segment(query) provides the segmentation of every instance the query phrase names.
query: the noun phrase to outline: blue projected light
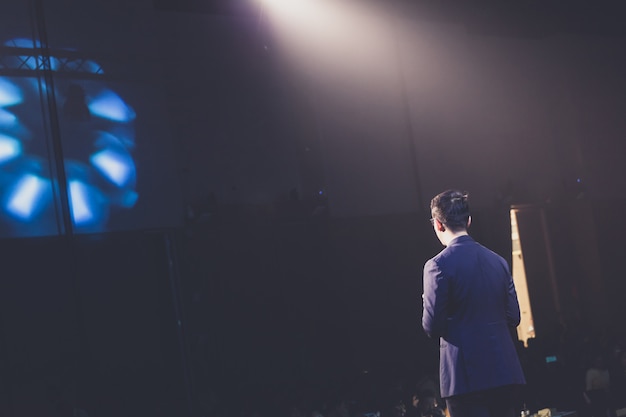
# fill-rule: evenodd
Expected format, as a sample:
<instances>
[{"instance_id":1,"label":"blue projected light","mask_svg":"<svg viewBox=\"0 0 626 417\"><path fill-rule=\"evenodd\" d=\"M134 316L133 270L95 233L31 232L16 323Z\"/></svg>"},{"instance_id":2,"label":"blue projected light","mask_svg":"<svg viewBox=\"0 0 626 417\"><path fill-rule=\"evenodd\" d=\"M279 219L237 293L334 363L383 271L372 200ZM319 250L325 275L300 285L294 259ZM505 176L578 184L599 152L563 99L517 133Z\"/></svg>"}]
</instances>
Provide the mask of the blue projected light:
<instances>
[{"instance_id":1,"label":"blue projected light","mask_svg":"<svg viewBox=\"0 0 626 417\"><path fill-rule=\"evenodd\" d=\"M73 221L76 225L87 223L94 219L94 215L90 207L90 193L88 187L82 182L74 180L75 181L70 181L69 186L70 208Z\"/></svg>"},{"instance_id":2,"label":"blue projected light","mask_svg":"<svg viewBox=\"0 0 626 417\"><path fill-rule=\"evenodd\" d=\"M0 164L4 163L18 156L21 152L21 146L20 142L16 139L2 134L0 134Z\"/></svg>"},{"instance_id":3,"label":"blue projected light","mask_svg":"<svg viewBox=\"0 0 626 417\"><path fill-rule=\"evenodd\" d=\"M129 122L135 119L135 113L119 96L111 91L105 91L89 103L89 109L92 114L105 119L120 122Z\"/></svg>"},{"instance_id":4,"label":"blue projected light","mask_svg":"<svg viewBox=\"0 0 626 417\"><path fill-rule=\"evenodd\" d=\"M39 41L33 41L33 39L23 38L17 38L5 42L4 44L5 46L21 48L41 48L41 45ZM23 65L24 65L29 69L33 70L37 69L40 62L37 61L41 59L41 56L19 56L19 59ZM49 60L50 64L50 68L53 70L58 70L59 66L60 66L58 58L51 56Z\"/></svg>"},{"instance_id":5,"label":"blue projected light","mask_svg":"<svg viewBox=\"0 0 626 417\"><path fill-rule=\"evenodd\" d=\"M14 84L4 78L0 78L0 105L2 107L15 105L21 103L23 99L22 94L19 88Z\"/></svg>"},{"instance_id":6,"label":"blue projected light","mask_svg":"<svg viewBox=\"0 0 626 417\"><path fill-rule=\"evenodd\" d=\"M49 182L35 175L27 174L20 179L15 186L6 206L6 210L12 215L22 220L30 220L42 205L43 201L44 193Z\"/></svg>"},{"instance_id":7,"label":"blue projected light","mask_svg":"<svg viewBox=\"0 0 626 417\"><path fill-rule=\"evenodd\" d=\"M29 69L33 70L37 69L38 65L38 59L32 56L21 56L19 57L23 64L24 65Z\"/></svg>"},{"instance_id":8,"label":"blue projected light","mask_svg":"<svg viewBox=\"0 0 626 417\"><path fill-rule=\"evenodd\" d=\"M103 73L102 69L101 69L100 65L93 61L89 60L87 61L86 61L82 64L81 68L91 73Z\"/></svg>"},{"instance_id":9,"label":"blue projected light","mask_svg":"<svg viewBox=\"0 0 626 417\"><path fill-rule=\"evenodd\" d=\"M103 71L99 64L93 61L89 60L65 60L64 65L66 69L77 71L84 71L90 73L98 74L102 74ZM61 64L58 58L52 58L56 61L55 63L51 63L52 69L56 70ZM57 67L55 69L55 64L56 63Z\"/></svg>"},{"instance_id":10,"label":"blue projected light","mask_svg":"<svg viewBox=\"0 0 626 417\"><path fill-rule=\"evenodd\" d=\"M40 110L41 95L52 88L59 108L59 118L70 213L73 224L78 232L101 232L107 230L109 219L117 213L130 209L136 205L139 195L136 191L137 171L131 152L135 149L135 110L103 81L93 77L83 78L80 73L103 74L103 70L96 61L83 58L77 51L66 48L72 55L51 52L48 69L76 73L70 77L59 77L53 86L41 81L32 70L43 67L38 49L40 45L31 39L17 38L3 43L7 48L20 48L7 57L5 64L14 69L17 75L0 76L0 220L4 221L4 227L16 235L40 235L58 233L55 201L60 195L53 193L54 171L50 165L49 145L45 141Z\"/></svg>"},{"instance_id":11,"label":"blue projected light","mask_svg":"<svg viewBox=\"0 0 626 417\"><path fill-rule=\"evenodd\" d=\"M17 47L22 48L40 48L41 46L39 42L40 41L33 41L33 39L23 38L16 38L5 42L4 44L7 46Z\"/></svg>"},{"instance_id":12,"label":"blue projected light","mask_svg":"<svg viewBox=\"0 0 626 417\"><path fill-rule=\"evenodd\" d=\"M1 108L0 109L0 126L10 126L15 125L17 121L17 117L12 113Z\"/></svg>"},{"instance_id":13,"label":"blue projected light","mask_svg":"<svg viewBox=\"0 0 626 417\"><path fill-rule=\"evenodd\" d=\"M91 158L92 164L108 179L118 186L122 187L128 182L134 170L132 159L126 155L122 155L109 149L106 149L95 154Z\"/></svg>"},{"instance_id":14,"label":"blue projected light","mask_svg":"<svg viewBox=\"0 0 626 417\"><path fill-rule=\"evenodd\" d=\"M130 190L126 191L121 197L119 201L120 206L123 207L129 208L133 207L136 203L138 198L138 193L134 191Z\"/></svg>"}]
</instances>

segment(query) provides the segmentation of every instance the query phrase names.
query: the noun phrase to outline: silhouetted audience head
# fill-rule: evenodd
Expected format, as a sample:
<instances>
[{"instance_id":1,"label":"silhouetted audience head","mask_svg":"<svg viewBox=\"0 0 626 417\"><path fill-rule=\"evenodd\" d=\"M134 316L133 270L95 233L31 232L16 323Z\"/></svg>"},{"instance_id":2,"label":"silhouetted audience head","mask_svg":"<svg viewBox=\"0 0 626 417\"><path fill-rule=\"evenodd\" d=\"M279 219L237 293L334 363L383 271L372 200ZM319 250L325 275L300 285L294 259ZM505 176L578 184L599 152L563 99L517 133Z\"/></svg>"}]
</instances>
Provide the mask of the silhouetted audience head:
<instances>
[{"instance_id":1,"label":"silhouetted audience head","mask_svg":"<svg viewBox=\"0 0 626 417\"><path fill-rule=\"evenodd\" d=\"M426 389L419 392L414 399L413 403L417 410L417 417L443 417L445 414L442 408L438 402L436 393L433 390Z\"/></svg>"}]
</instances>

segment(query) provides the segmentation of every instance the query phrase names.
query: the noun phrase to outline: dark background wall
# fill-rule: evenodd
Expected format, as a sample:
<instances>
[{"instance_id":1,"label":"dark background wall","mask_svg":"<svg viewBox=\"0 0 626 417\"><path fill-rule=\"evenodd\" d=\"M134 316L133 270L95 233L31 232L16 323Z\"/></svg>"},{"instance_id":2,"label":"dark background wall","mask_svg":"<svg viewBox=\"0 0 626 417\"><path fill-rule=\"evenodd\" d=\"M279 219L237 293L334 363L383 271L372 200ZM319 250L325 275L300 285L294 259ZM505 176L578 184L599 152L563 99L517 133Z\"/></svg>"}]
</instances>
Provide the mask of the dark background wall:
<instances>
[{"instance_id":1,"label":"dark background wall","mask_svg":"<svg viewBox=\"0 0 626 417\"><path fill-rule=\"evenodd\" d=\"M165 51L177 50L167 69L173 74L185 74L185 85L169 89L174 121L188 132L183 159L187 172L187 202L194 207L210 207L208 216L190 221L191 245L198 254L189 262L201 270L188 274L199 279L192 317L212 316L212 325L198 331L206 357L193 366L204 371L213 386L265 386L261 380L282 388L289 382L329 390L330 375L353 374L371 367L397 375L416 375L436 368L435 349L419 330L421 270L424 261L440 249L427 223L429 197L448 187L468 188L476 212L473 233L478 240L510 258L509 207L517 203L534 203L545 209L557 287L551 287L542 223L531 221L521 233L527 239L529 280L539 334L552 334L559 319L604 322L609 317L624 317L618 304L612 304L605 296L621 287L619 262L600 246L606 240L596 219L613 217L605 210L622 205L613 191L624 189L623 157L624 62L621 50L624 36L555 26L536 32L533 27L535 14L510 23L495 12L482 17L460 11L427 18L411 7L400 17L387 9L371 9L347 3L335 13L346 21L338 28L330 26L300 36L289 29L307 30L306 22L273 20L270 13L193 13L165 10L156 15L169 30L161 41ZM312 207L327 207L326 218L306 217ZM195 68L178 65L186 56L194 57ZM299 204L289 200L291 188L298 190ZM199 40L192 48L184 49L186 39ZM187 123L187 113L195 114L192 127ZM621 233L621 225L613 226L610 233ZM609 253L622 251L619 241ZM203 281L208 275L217 280L213 284ZM323 199L312 197L323 190ZM204 261L215 254L208 267ZM202 300L211 300L204 310Z\"/></svg>"},{"instance_id":2,"label":"dark background wall","mask_svg":"<svg viewBox=\"0 0 626 417\"><path fill-rule=\"evenodd\" d=\"M471 189L476 206L490 206L499 195L516 191L520 200L543 200L582 181L593 197L606 198L624 177L616 157L623 154L621 111L624 105L622 37L560 31L544 36L513 36L503 29L501 33L488 21L480 26L467 16L438 23L421 18L418 12L398 16L354 5L347 11L339 9L346 31L328 30L333 36L320 33L297 35L266 14L198 14L179 12L158 12L159 28L167 28L162 42L164 54L176 54L166 63L173 74L187 74L184 84L172 83L169 97L179 110L172 115L178 124L193 130L186 137L195 145L186 152L191 196L213 190L221 202L237 199L251 202L271 200L288 186L299 186L297 167L289 168L283 156L311 135L321 150L317 168L324 173L332 215L345 216L411 212L416 209L418 188L425 202L442 187L454 185ZM226 168L201 156L215 158L222 153L238 181L259 181L275 172L260 165L271 158L283 181L269 181L261 187L242 187L225 177ZM412 167L411 140L416 148L417 179ZM232 151L245 137L251 145L239 152ZM187 114L198 114L192 125L185 123ZM194 67L179 64L193 56ZM284 135L275 134L276 126L283 126ZM262 145L257 142L261 135L268 138ZM488 33L473 29L472 23ZM214 132L206 141L205 132Z\"/></svg>"},{"instance_id":3,"label":"dark background wall","mask_svg":"<svg viewBox=\"0 0 626 417\"><path fill-rule=\"evenodd\" d=\"M45 415L60 402L75 402L101 413L166 412L185 408L187 391L197 399L209 388L228 398L255 390L278 396L294 387L335 390L356 374L373 369L406 378L436 369L436 344L420 332L422 264L440 249L429 223L428 200L448 186L469 189L474 210L473 237L510 259L509 210L512 204L530 203L545 210L564 316L622 320L623 267L620 263L624 182L624 78L623 35L549 25L536 32L532 18L509 21L503 11L409 8L397 14L389 8L345 2L335 15L346 19L341 27L290 37L289 26L253 6L201 8L189 3L60 1L44 5L49 43L84 50L102 63L113 86L134 104L137 116L138 207L111 220L115 233L3 241L7 267L2 282L3 409L7 415ZM545 248L538 245L528 252L531 289L541 318L554 314L553 294L547 294ZM13 2L6 10L2 32L5 36L31 36L31 3ZM544 244L535 211L521 234Z\"/></svg>"}]
</instances>

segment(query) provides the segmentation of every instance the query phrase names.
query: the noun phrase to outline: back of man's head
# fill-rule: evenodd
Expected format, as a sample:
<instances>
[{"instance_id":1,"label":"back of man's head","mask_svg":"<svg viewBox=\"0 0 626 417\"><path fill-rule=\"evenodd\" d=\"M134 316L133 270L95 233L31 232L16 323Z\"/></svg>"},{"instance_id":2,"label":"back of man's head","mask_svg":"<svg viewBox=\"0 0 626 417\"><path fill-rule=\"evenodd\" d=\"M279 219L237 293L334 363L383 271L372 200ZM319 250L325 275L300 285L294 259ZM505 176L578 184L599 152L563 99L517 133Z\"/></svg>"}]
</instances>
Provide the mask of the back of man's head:
<instances>
[{"instance_id":1,"label":"back of man's head","mask_svg":"<svg viewBox=\"0 0 626 417\"><path fill-rule=\"evenodd\" d=\"M447 190L432 198L430 206L432 216L443 224L452 231L461 231L467 229L470 213L468 201L468 193L457 190Z\"/></svg>"}]
</instances>

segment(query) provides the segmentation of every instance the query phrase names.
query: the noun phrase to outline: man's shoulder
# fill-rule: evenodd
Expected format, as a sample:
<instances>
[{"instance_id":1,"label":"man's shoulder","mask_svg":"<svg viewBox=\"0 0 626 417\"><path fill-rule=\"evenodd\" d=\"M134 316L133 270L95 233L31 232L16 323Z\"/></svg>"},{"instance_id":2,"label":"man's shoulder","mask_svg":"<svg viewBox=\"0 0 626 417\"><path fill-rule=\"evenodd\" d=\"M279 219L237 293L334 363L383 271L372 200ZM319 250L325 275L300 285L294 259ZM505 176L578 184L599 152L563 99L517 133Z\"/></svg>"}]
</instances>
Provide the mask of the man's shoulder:
<instances>
[{"instance_id":1,"label":"man's shoulder","mask_svg":"<svg viewBox=\"0 0 626 417\"><path fill-rule=\"evenodd\" d=\"M479 247L482 252L488 256L491 256L498 259L503 262L506 262L503 256L502 256L496 252L489 248L480 244L476 245Z\"/></svg>"},{"instance_id":2,"label":"man's shoulder","mask_svg":"<svg viewBox=\"0 0 626 417\"><path fill-rule=\"evenodd\" d=\"M505 258L494 251L482 245L478 244L479 249L482 258L487 260L493 265L499 265L505 271L510 271L509 263Z\"/></svg>"},{"instance_id":3,"label":"man's shoulder","mask_svg":"<svg viewBox=\"0 0 626 417\"><path fill-rule=\"evenodd\" d=\"M449 246L443 249L437 254L426 262L426 265L439 265L444 264L449 260L452 255L453 258L455 250Z\"/></svg>"},{"instance_id":4,"label":"man's shoulder","mask_svg":"<svg viewBox=\"0 0 626 417\"><path fill-rule=\"evenodd\" d=\"M472 256L477 252L479 252L485 256L499 259L502 263L507 261L499 254L471 238L468 236L456 241L445 248L435 256L429 260L438 263L447 261L447 260L465 256Z\"/></svg>"},{"instance_id":5,"label":"man's shoulder","mask_svg":"<svg viewBox=\"0 0 626 417\"><path fill-rule=\"evenodd\" d=\"M501 256L491 249L485 246L468 235L465 235L460 238L454 241L454 244L445 249L456 248L462 251L465 249L472 248L473 250L477 250L490 255L503 259Z\"/></svg>"}]
</instances>

